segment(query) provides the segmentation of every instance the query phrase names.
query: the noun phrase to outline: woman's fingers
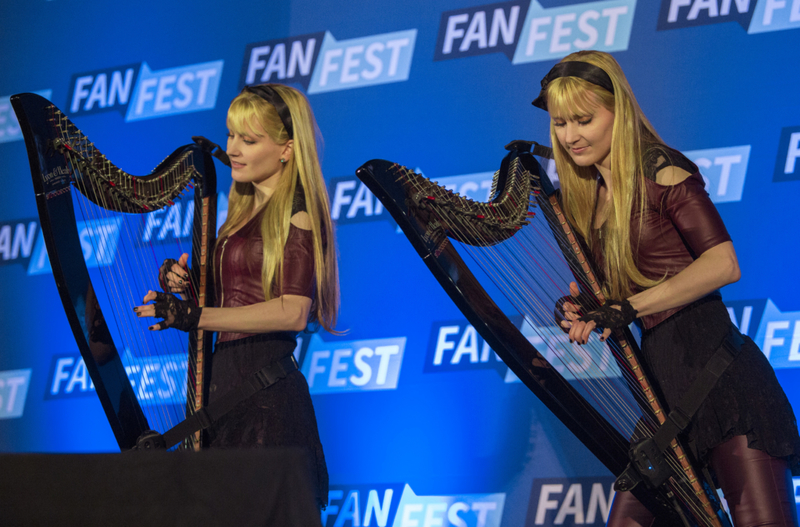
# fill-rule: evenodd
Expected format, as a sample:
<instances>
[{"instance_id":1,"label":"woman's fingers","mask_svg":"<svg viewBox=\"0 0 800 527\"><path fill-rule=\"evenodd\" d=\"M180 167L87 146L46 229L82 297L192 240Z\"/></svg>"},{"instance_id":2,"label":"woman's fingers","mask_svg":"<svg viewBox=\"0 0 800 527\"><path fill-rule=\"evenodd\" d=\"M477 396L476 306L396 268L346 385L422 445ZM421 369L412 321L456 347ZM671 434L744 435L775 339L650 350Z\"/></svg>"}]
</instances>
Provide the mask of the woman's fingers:
<instances>
[{"instance_id":1,"label":"woman's fingers","mask_svg":"<svg viewBox=\"0 0 800 527\"><path fill-rule=\"evenodd\" d=\"M151 290L145 296L143 300L144 305L134 307L133 309L136 313L138 317L155 317L155 304L147 304L156 299L156 293Z\"/></svg>"},{"instance_id":2,"label":"woman's fingers","mask_svg":"<svg viewBox=\"0 0 800 527\"><path fill-rule=\"evenodd\" d=\"M188 253L183 253L180 257L177 263L173 265L171 271L175 277L175 281L180 283L184 283L189 277L187 270L188 257L189 257Z\"/></svg>"},{"instance_id":3,"label":"woman's fingers","mask_svg":"<svg viewBox=\"0 0 800 527\"><path fill-rule=\"evenodd\" d=\"M585 322L579 321L573 321L569 334L569 338L571 342L575 342L582 343L579 341L579 337L582 332L583 327L585 324Z\"/></svg>"},{"instance_id":4,"label":"woman's fingers","mask_svg":"<svg viewBox=\"0 0 800 527\"><path fill-rule=\"evenodd\" d=\"M576 282L571 282L569 287L570 291L570 295L577 298L580 294L580 291L578 286Z\"/></svg>"},{"instance_id":5,"label":"woman's fingers","mask_svg":"<svg viewBox=\"0 0 800 527\"><path fill-rule=\"evenodd\" d=\"M571 341L582 345L587 343L592 332L596 327L595 321L585 322L577 320L572 322L572 326L569 333L569 337Z\"/></svg>"},{"instance_id":6,"label":"woman's fingers","mask_svg":"<svg viewBox=\"0 0 800 527\"><path fill-rule=\"evenodd\" d=\"M576 314L579 310L579 309L576 305L571 303L572 302L565 302L563 305L563 309L566 315L572 314Z\"/></svg>"},{"instance_id":7,"label":"woman's fingers","mask_svg":"<svg viewBox=\"0 0 800 527\"><path fill-rule=\"evenodd\" d=\"M167 283L169 292L181 292L187 288L187 283L183 276L173 272L168 273L168 279Z\"/></svg>"},{"instance_id":8,"label":"woman's fingers","mask_svg":"<svg viewBox=\"0 0 800 527\"><path fill-rule=\"evenodd\" d=\"M592 332L596 327L595 322L591 321L586 324L581 335L581 343L586 344Z\"/></svg>"},{"instance_id":9,"label":"woman's fingers","mask_svg":"<svg viewBox=\"0 0 800 527\"><path fill-rule=\"evenodd\" d=\"M144 306L138 306L134 309L138 317L155 317L155 307L152 305L146 305Z\"/></svg>"},{"instance_id":10,"label":"woman's fingers","mask_svg":"<svg viewBox=\"0 0 800 527\"><path fill-rule=\"evenodd\" d=\"M179 267L176 263L168 274L168 278L172 281L179 282L184 282L188 280L189 276L185 269Z\"/></svg>"},{"instance_id":11,"label":"woman's fingers","mask_svg":"<svg viewBox=\"0 0 800 527\"><path fill-rule=\"evenodd\" d=\"M167 275L167 283L169 292L182 292L186 290L188 285L189 275L187 269L187 264L189 256L188 253L183 253L180 257L177 263L173 264Z\"/></svg>"}]
</instances>

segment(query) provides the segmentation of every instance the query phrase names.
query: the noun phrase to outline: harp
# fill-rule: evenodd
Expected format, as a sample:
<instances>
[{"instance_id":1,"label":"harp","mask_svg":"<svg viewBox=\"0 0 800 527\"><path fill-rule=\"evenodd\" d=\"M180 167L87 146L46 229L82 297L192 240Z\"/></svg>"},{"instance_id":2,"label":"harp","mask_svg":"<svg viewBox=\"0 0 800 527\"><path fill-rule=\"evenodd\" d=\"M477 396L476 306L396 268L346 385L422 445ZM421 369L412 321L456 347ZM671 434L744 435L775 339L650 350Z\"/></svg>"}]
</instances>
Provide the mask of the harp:
<instances>
[{"instance_id":1,"label":"harp","mask_svg":"<svg viewBox=\"0 0 800 527\"><path fill-rule=\"evenodd\" d=\"M555 325L553 310L558 299L569 294L568 283L573 280L600 305L604 300L589 263L583 256L582 242L563 217L556 190L530 150L532 143L517 141L508 147L510 151L493 179L489 200L481 203L459 195L398 164L376 159L362 165L355 173L388 210L444 290L478 332L525 385L554 413L585 446L618 478L627 470L631 440L651 437L665 419L656 389L648 382L643 365L639 363L637 345L629 330L618 331L604 343L594 334L585 347L569 343L567 336ZM657 516L659 525L730 526L712 487L696 469L682 446L674 439L666 452L667 480L661 485L638 484L632 490L635 496ZM549 149L536 145L534 154L552 157ZM511 320L521 316L525 322L520 329Z\"/></svg>"},{"instance_id":2,"label":"harp","mask_svg":"<svg viewBox=\"0 0 800 527\"><path fill-rule=\"evenodd\" d=\"M158 268L164 258L191 253L189 294L199 306L212 305L211 256L216 230L216 180L212 156L196 144L178 148L146 176L132 176L113 165L62 112L46 99L26 92L10 97L24 136L42 230L54 278L76 343L121 451L131 449L142 434L153 429L163 433L203 406L206 354L211 352L211 332L197 331L188 335L175 331L149 332L145 321L137 319L131 308L139 303L148 289L158 290ZM200 448L200 433L184 440L178 448Z\"/></svg>"}]
</instances>

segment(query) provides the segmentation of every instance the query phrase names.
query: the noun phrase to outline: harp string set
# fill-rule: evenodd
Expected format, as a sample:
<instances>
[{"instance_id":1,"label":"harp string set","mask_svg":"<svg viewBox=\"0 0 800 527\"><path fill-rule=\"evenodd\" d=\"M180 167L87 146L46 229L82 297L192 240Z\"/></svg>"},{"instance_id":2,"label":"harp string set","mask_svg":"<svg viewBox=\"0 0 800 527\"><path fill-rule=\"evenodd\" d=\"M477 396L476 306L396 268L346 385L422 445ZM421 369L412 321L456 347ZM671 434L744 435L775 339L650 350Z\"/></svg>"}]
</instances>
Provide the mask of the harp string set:
<instances>
[{"instance_id":1,"label":"harp string set","mask_svg":"<svg viewBox=\"0 0 800 527\"><path fill-rule=\"evenodd\" d=\"M50 121L58 134L51 146L54 154L64 156L72 184L79 192L72 193L76 219L83 223L86 235L80 238L84 255L95 255L102 263L90 271L96 300L116 341L123 345L119 352L137 398L151 428L166 431L202 405L202 355L192 351L185 334L174 331L148 331L146 321L138 319L131 308L140 304L147 290L158 290L158 269L164 259L192 251L193 246L207 249L208 237L198 229L191 228L195 209L191 192L202 180L194 165L193 150L177 151L162 162L151 175L136 177L115 167L56 107L51 107ZM147 214L157 214L172 219L174 237L171 243L155 243L156 235L143 242L144 225L164 225L165 218L148 222ZM206 278L203 273L190 273L186 296L201 305ZM197 436L186 440L179 448L198 448ZM177 204L184 205L184 214L168 210ZM192 233L188 245L180 234L188 230Z\"/></svg>"}]
</instances>

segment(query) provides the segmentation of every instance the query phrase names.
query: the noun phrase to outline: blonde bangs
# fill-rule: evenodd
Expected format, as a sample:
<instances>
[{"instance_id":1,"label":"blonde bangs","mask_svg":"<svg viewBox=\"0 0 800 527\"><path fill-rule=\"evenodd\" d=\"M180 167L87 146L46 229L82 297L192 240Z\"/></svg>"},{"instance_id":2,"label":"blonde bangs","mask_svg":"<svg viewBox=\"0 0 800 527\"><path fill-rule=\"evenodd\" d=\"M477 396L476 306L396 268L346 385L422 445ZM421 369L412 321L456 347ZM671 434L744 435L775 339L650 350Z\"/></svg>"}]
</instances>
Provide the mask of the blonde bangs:
<instances>
[{"instance_id":1,"label":"blonde bangs","mask_svg":"<svg viewBox=\"0 0 800 527\"><path fill-rule=\"evenodd\" d=\"M281 123L277 113L273 106L256 94L248 92L243 92L232 101L227 114L227 125L230 131L238 135L264 137L264 134L258 131L258 126L253 125L257 123L266 134L278 144L283 144L288 140L288 136L282 125L276 126L275 122Z\"/></svg>"},{"instance_id":2,"label":"blonde bangs","mask_svg":"<svg viewBox=\"0 0 800 527\"><path fill-rule=\"evenodd\" d=\"M547 96L547 108L552 118L558 118L567 120L587 115L591 113L593 108L597 106L596 100L586 86L586 82L575 77L562 77L554 80L548 85Z\"/></svg>"}]
</instances>

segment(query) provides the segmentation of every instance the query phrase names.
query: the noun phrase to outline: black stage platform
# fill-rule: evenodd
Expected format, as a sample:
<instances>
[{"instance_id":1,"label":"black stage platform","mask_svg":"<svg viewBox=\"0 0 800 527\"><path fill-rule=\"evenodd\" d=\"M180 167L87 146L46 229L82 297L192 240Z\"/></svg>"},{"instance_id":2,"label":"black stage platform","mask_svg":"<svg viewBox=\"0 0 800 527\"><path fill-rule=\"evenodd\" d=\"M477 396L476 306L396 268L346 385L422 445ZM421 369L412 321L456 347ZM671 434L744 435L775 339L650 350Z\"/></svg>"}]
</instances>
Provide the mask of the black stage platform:
<instances>
[{"instance_id":1,"label":"black stage platform","mask_svg":"<svg viewBox=\"0 0 800 527\"><path fill-rule=\"evenodd\" d=\"M98 526L107 527L130 526L142 527L159 526L320 526L320 515L315 505L307 457L301 449L208 451L197 453L133 452L118 454L0 454L0 527L31 526Z\"/></svg>"}]
</instances>

